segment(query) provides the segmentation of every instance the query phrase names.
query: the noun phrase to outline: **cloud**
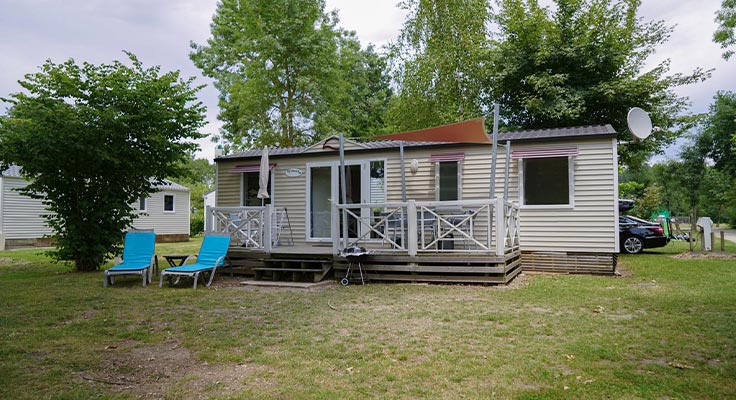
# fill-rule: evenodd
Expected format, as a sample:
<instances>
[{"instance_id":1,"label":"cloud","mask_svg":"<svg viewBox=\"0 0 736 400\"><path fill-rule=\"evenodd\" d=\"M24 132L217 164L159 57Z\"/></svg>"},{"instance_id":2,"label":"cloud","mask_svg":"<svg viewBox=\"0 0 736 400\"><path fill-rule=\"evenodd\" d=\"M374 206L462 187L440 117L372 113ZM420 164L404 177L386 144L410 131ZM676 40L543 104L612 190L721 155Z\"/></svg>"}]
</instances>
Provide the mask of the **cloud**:
<instances>
[{"instance_id":1,"label":"cloud","mask_svg":"<svg viewBox=\"0 0 736 400\"><path fill-rule=\"evenodd\" d=\"M7 1L0 2L0 80L0 97L21 90L17 82L24 74L34 72L47 58L59 63L69 58L96 63L101 63L124 58L122 50L132 51L146 66L161 65L163 70L180 70L184 77L197 77L197 84L209 84L200 94L200 99L208 108L207 116L208 124L203 131L216 134L222 124L216 119L218 93L188 58L190 41L204 43L209 35L209 25L217 4L215 0L113 0L99 1L89 0L45 1L41 0ZM697 67L714 68L713 78L707 82L675 89L679 95L690 97L693 104L692 112L706 112L715 91L722 89L736 90L736 61L726 62L720 58L720 50L710 39L715 28L714 13L720 6L720 0L711 0L696 2L672 0L644 1L640 13L645 20L663 19L669 24L678 24L671 38L648 63L650 67L667 58L671 59L672 72L688 73ZM380 47L396 38L406 15L405 11L396 7L398 0L357 1L353 0L326 0L326 10L339 9L340 26L356 32L364 46L371 42ZM203 149L199 156L213 159L215 146L207 138L199 141Z\"/></svg>"}]
</instances>

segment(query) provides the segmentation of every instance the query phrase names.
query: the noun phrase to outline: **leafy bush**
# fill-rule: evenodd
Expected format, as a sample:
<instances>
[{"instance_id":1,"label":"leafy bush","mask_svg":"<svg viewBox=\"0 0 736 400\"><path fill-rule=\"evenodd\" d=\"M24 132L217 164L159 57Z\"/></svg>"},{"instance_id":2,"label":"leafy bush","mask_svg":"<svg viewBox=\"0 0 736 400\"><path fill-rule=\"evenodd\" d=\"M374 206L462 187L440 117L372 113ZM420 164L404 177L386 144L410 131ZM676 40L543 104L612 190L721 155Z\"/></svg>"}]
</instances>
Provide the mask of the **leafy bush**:
<instances>
[{"instance_id":1,"label":"leafy bush","mask_svg":"<svg viewBox=\"0 0 736 400\"><path fill-rule=\"evenodd\" d=\"M204 229L204 217L202 213L192 214L190 222L190 236L195 236L201 233Z\"/></svg>"}]
</instances>

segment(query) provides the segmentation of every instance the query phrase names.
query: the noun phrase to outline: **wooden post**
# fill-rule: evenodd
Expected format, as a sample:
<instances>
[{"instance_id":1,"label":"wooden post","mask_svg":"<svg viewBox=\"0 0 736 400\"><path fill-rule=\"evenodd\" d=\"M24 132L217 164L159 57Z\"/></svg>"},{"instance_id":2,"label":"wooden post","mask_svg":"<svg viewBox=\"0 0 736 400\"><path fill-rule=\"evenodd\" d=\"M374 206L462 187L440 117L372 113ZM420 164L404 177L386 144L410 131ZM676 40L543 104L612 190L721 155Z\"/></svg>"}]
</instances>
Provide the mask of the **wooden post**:
<instances>
[{"instance_id":1,"label":"wooden post","mask_svg":"<svg viewBox=\"0 0 736 400\"><path fill-rule=\"evenodd\" d=\"M720 251L723 252L725 251L725 235L724 231L721 230L720 233Z\"/></svg>"},{"instance_id":2,"label":"wooden post","mask_svg":"<svg viewBox=\"0 0 736 400\"><path fill-rule=\"evenodd\" d=\"M408 200L407 210L408 228L407 241L406 245L408 250L409 256L414 257L417 255L417 244L418 240L417 235L417 210L415 200Z\"/></svg>"},{"instance_id":3,"label":"wooden post","mask_svg":"<svg viewBox=\"0 0 736 400\"><path fill-rule=\"evenodd\" d=\"M208 233L212 231L212 223L210 213L211 213L210 206L205 206L204 215L205 232Z\"/></svg>"},{"instance_id":4,"label":"wooden post","mask_svg":"<svg viewBox=\"0 0 736 400\"><path fill-rule=\"evenodd\" d=\"M496 231L495 229L496 239L496 255L501 256L505 255L505 240L506 236L505 227L505 221L504 204L503 199L497 197L495 200L495 223Z\"/></svg>"},{"instance_id":5,"label":"wooden post","mask_svg":"<svg viewBox=\"0 0 736 400\"><path fill-rule=\"evenodd\" d=\"M690 239L689 248L690 252L693 252L694 248L694 244L696 239L696 215L697 215L695 206L691 208L690 223Z\"/></svg>"},{"instance_id":6,"label":"wooden post","mask_svg":"<svg viewBox=\"0 0 736 400\"><path fill-rule=\"evenodd\" d=\"M711 246L711 251L715 250L715 232L713 231L710 232Z\"/></svg>"},{"instance_id":7,"label":"wooden post","mask_svg":"<svg viewBox=\"0 0 736 400\"><path fill-rule=\"evenodd\" d=\"M505 160L504 183L504 194L503 198L508 201L509 184L510 162L511 150L511 146L510 141L506 141L506 156Z\"/></svg>"},{"instance_id":8,"label":"wooden post","mask_svg":"<svg viewBox=\"0 0 736 400\"><path fill-rule=\"evenodd\" d=\"M331 217L331 236L333 251L333 255L339 255L340 251L339 243L340 243L339 217L339 213L337 205L334 200L330 200L331 208L330 219Z\"/></svg>"},{"instance_id":9,"label":"wooden post","mask_svg":"<svg viewBox=\"0 0 736 400\"><path fill-rule=\"evenodd\" d=\"M262 244L265 252L270 254L272 247L272 215L273 205L271 204L267 204L262 212L262 217L264 218L263 225L263 242Z\"/></svg>"},{"instance_id":10,"label":"wooden post","mask_svg":"<svg viewBox=\"0 0 736 400\"><path fill-rule=\"evenodd\" d=\"M486 244L489 251L492 247L492 234L491 234L493 227L493 217L494 207L492 201L489 200L489 202L487 208L487 216L488 214L487 223L487 240Z\"/></svg>"},{"instance_id":11,"label":"wooden post","mask_svg":"<svg viewBox=\"0 0 736 400\"><path fill-rule=\"evenodd\" d=\"M497 103L494 106L494 118L492 136L492 147L491 164L491 168L489 184L489 199L493 200L495 197L496 167L497 153L498 121L499 117L499 107Z\"/></svg>"}]
</instances>

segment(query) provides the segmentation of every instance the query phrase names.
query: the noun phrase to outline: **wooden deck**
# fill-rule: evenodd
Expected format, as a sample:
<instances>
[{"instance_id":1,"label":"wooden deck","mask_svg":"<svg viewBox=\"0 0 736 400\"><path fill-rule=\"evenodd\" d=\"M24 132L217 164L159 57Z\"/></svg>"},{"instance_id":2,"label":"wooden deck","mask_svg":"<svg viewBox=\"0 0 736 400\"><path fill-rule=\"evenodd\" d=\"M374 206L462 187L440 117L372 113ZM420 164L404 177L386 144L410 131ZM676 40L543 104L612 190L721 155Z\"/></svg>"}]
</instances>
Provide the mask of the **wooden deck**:
<instances>
[{"instance_id":1,"label":"wooden deck","mask_svg":"<svg viewBox=\"0 0 736 400\"><path fill-rule=\"evenodd\" d=\"M365 275L369 281L386 281L491 284L507 284L521 271L521 252L517 250L501 256L472 254L426 254L414 256L400 255L370 254L364 257L362 264ZM258 280L305 282L317 282L329 279L342 279L346 274L350 261L343 257L332 255L332 247L315 245L313 246L287 246L273 248L270 253L260 250L232 247L228 253L228 257L237 271L253 276Z\"/></svg>"}]
</instances>

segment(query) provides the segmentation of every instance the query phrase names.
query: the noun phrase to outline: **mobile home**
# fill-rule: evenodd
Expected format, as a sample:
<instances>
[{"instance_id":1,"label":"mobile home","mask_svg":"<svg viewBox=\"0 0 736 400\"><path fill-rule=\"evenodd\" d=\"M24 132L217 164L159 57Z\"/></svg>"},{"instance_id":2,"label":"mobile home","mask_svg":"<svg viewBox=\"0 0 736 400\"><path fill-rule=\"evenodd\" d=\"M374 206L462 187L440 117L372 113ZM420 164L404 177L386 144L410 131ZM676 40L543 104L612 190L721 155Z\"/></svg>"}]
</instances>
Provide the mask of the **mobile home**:
<instances>
[{"instance_id":1,"label":"mobile home","mask_svg":"<svg viewBox=\"0 0 736 400\"><path fill-rule=\"evenodd\" d=\"M370 278L393 280L480 282L508 282L520 269L609 274L615 272L617 248L617 134L610 125L603 125L499 133L493 193L491 193L492 145L480 143L381 140L344 142L345 185L340 174L339 140L334 136L307 147L269 149L269 200L257 199L262 150L252 150L217 158L217 205L206 210L217 220L206 229L230 231L240 248L232 250L232 259L240 257L257 273L275 279L269 272L321 266L323 271L332 267L339 276L347 261L339 254L347 245L359 245L369 250L364 264ZM297 260L292 254L322 253L319 264L279 262L279 258ZM471 121L442 127L443 131L464 130ZM412 133L431 136L433 128ZM284 234L292 239L287 246L282 246ZM292 274L283 274L286 278L298 279ZM262 216L267 208L270 216Z\"/></svg>"},{"instance_id":2,"label":"mobile home","mask_svg":"<svg viewBox=\"0 0 736 400\"><path fill-rule=\"evenodd\" d=\"M51 241L47 236L52 233L51 229L47 226L43 215L48 213L41 200L29 198L16 191L24 187L29 183L22 177L19 166L11 166L0 175L0 249L41 246L51 246ZM189 188L167 181L157 187L159 191L135 204L140 214L133 224L133 228L144 229L155 229L158 241L184 241L189 239Z\"/></svg>"}]
</instances>

